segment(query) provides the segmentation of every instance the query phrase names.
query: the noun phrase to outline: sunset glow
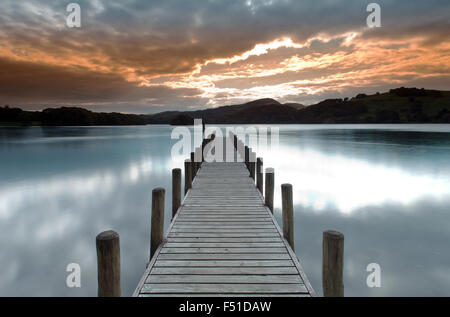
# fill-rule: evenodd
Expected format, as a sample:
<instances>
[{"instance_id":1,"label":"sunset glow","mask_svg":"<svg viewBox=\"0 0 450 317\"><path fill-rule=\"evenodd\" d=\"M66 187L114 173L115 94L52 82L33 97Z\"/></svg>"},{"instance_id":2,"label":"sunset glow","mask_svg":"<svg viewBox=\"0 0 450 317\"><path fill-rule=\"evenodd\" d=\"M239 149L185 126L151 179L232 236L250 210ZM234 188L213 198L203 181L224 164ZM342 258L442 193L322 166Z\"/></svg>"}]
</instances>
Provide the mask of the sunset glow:
<instances>
[{"instance_id":1,"label":"sunset glow","mask_svg":"<svg viewBox=\"0 0 450 317\"><path fill-rule=\"evenodd\" d=\"M310 104L329 98L351 97L358 93L373 93L401 86L413 86L447 90L450 85L450 53L449 22L450 4L446 1L419 2L404 15L400 3L412 3L407 1L383 5L383 27L370 29L364 24L367 13L360 1L338 1L334 4L314 5L309 1L233 1L232 5L227 1L206 2L193 1L154 3L150 1L79 1L82 11L82 28L70 30L65 23L66 15L65 6L56 1L20 1L6 0L1 3L0 30L0 103L20 106L30 109L41 109L48 106L67 105L80 105L95 110L147 113L165 110L203 108L243 102L261 98L274 98L282 102L295 102ZM325 15L332 10L333 16Z\"/></svg>"}]
</instances>

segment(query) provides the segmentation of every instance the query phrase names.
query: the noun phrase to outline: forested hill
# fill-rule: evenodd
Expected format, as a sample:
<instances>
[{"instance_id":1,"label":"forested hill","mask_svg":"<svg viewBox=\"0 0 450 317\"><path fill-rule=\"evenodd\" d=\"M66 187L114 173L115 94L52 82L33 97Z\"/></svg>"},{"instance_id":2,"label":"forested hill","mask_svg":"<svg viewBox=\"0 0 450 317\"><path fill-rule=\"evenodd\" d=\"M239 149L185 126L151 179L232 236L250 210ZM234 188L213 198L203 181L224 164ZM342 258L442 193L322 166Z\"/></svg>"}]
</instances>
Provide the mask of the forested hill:
<instances>
[{"instance_id":1,"label":"forested hill","mask_svg":"<svg viewBox=\"0 0 450 317\"><path fill-rule=\"evenodd\" d=\"M248 103L194 111L170 111L149 115L139 115L115 113L99 113L76 107L48 108L40 112L24 111L18 108L6 107L0 107L0 125L35 125L58 126L122 125L166 124L185 125L192 124L194 118L201 118L205 122L211 124L301 124L324 123L450 123L450 91L403 88L392 89L388 92L371 95L360 94L353 98L337 99L329 99L309 106L293 103L282 104L273 99L260 99Z\"/></svg>"}]
</instances>

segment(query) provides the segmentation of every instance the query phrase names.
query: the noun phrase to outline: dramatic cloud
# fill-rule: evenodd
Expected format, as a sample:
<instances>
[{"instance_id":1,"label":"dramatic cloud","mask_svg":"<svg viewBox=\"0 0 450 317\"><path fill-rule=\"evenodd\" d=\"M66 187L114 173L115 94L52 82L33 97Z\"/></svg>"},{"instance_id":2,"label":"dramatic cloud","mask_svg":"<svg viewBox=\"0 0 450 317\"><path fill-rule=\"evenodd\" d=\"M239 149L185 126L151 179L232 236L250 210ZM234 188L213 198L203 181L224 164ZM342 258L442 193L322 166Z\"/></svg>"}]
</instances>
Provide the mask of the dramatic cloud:
<instances>
[{"instance_id":1,"label":"dramatic cloud","mask_svg":"<svg viewBox=\"0 0 450 317\"><path fill-rule=\"evenodd\" d=\"M214 1L182 0L149 1L139 0L110 0L78 1L82 11L82 28L72 30L66 26L66 3L56 0L27 0L21 1L3 0L0 6L0 103L16 104L35 109L60 104L84 105L92 109L112 110L127 112L152 112L173 109L210 107L268 97L308 104L329 97L346 97L361 92L376 92L399 86L418 85L428 88L445 89L450 86L450 42L449 29L450 3L446 0L418 1L384 1L380 3L382 7L382 28L370 29L366 27L366 7L371 1L349 0L328 1L250 0L218 0Z\"/></svg>"}]
</instances>

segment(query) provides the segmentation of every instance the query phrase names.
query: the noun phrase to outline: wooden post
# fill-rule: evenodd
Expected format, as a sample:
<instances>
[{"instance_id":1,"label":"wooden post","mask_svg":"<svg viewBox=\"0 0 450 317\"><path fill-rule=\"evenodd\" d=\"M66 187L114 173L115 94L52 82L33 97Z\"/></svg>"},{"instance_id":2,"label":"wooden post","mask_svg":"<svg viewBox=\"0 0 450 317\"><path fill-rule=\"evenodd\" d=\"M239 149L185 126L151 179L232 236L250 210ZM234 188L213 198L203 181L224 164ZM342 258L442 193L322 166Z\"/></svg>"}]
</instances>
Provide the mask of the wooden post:
<instances>
[{"instance_id":1,"label":"wooden post","mask_svg":"<svg viewBox=\"0 0 450 317\"><path fill-rule=\"evenodd\" d=\"M256 184L257 182L257 187L262 195L263 193L263 159L261 158L257 158L256 169L256 175L257 179Z\"/></svg>"},{"instance_id":2,"label":"wooden post","mask_svg":"<svg viewBox=\"0 0 450 317\"><path fill-rule=\"evenodd\" d=\"M294 252L294 226L293 203L292 184L281 184L282 198L282 209L283 231L283 235L290 245Z\"/></svg>"},{"instance_id":3,"label":"wooden post","mask_svg":"<svg viewBox=\"0 0 450 317\"><path fill-rule=\"evenodd\" d=\"M197 147L195 151L195 160L194 165L196 166L195 171L196 169L196 174L197 174L201 166L202 156L201 150L202 151L200 147Z\"/></svg>"},{"instance_id":4,"label":"wooden post","mask_svg":"<svg viewBox=\"0 0 450 317\"><path fill-rule=\"evenodd\" d=\"M274 169L272 168L266 168L265 183L265 203L268 207L273 214L274 192Z\"/></svg>"},{"instance_id":5,"label":"wooden post","mask_svg":"<svg viewBox=\"0 0 450 317\"><path fill-rule=\"evenodd\" d=\"M249 154L250 150L248 146L245 146L245 164L247 168L248 170L249 168Z\"/></svg>"},{"instance_id":6,"label":"wooden post","mask_svg":"<svg viewBox=\"0 0 450 317\"><path fill-rule=\"evenodd\" d=\"M176 216L177 211L180 206L181 202L181 169L177 168L172 170L172 218Z\"/></svg>"},{"instance_id":7,"label":"wooden post","mask_svg":"<svg viewBox=\"0 0 450 317\"><path fill-rule=\"evenodd\" d=\"M256 153L252 151L250 151L249 156L249 164L250 176L253 180L254 182L256 179L255 175L256 161Z\"/></svg>"},{"instance_id":8,"label":"wooden post","mask_svg":"<svg viewBox=\"0 0 450 317\"><path fill-rule=\"evenodd\" d=\"M195 164L195 153L193 152L190 153L191 166L191 170L192 180L196 177Z\"/></svg>"},{"instance_id":9,"label":"wooden post","mask_svg":"<svg viewBox=\"0 0 450 317\"><path fill-rule=\"evenodd\" d=\"M192 187L192 173L191 162L188 158L186 161L185 159L185 192L184 192L186 196L187 191Z\"/></svg>"},{"instance_id":10,"label":"wooden post","mask_svg":"<svg viewBox=\"0 0 450 317\"><path fill-rule=\"evenodd\" d=\"M151 238L150 257L150 261L154 254L163 240L164 226L164 218L165 188L155 188L152 192L152 203L151 226Z\"/></svg>"},{"instance_id":11,"label":"wooden post","mask_svg":"<svg viewBox=\"0 0 450 317\"><path fill-rule=\"evenodd\" d=\"M96 238L97 259L98 267L98 297L121 297L120 261L120 243L119 234L111 230L100 233Z\"/></svg>"},{"instance_id":12,"label":"wooden post","mask_svg":"<svg viewBox=\"0 0 450 317\"><path fill-rule=\"evenodd\" d=\"M331 230L323 231L323 256L322 277L323 295L326 297L344 297L343 271L344 240L344 234Z\"/></svg>"}]
</instances>

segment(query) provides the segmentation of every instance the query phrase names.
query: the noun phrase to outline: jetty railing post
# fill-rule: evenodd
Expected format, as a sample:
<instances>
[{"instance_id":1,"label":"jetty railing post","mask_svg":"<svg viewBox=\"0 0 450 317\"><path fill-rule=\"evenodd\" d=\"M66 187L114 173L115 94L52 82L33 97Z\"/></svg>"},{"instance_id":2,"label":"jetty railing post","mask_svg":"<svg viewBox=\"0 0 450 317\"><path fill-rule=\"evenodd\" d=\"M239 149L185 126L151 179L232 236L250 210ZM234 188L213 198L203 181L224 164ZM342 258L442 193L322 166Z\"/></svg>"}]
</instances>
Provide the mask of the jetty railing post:
<instances>
[{"instance_id":1,"label":"jetty railing post","mask_svg":"<svg viewBox=\"0 0 450 317\"><path fill-rule=\"evenodd\" d=\"M245 164L248 170L249 168L249 154L250 150L248 146L245 146L245 155L244 153L245 157Z\"/></svg>"},{"instance_id":2,"label":"jetty railing post","mask_svg":"<svg viewBox=\"0 0 450 317\"><path fill-rule=\"evenodd\" d=\"M176 216L177 211L181 204L181 169L177 168L176 168L172 170L172 218Z\"/></svg>"},{"instance_id":3,"label":"jetty railing post","mask_svg":"<svg viewBox=\"0 0 450 317\"><path fill-rule=\"evenodd\" d=\"M323 254L322 277L323 295L326 297L344 297L343 271L344 240L344 234L331 230L323 231Z\"/></svg>"},{"instance_id":4,"label":"jetty railing post","mask_svg":"<svg viewBox=\"0 0 450 317\"><path fill-rule=\"evenodd\" d=\"M165 188L155 188L152 192L152 203L151 226L151 234L150 257L150 261L154 254L163 240L164 226L164 215L165 193Z\"/></svg>"},{"instance_id":5,"label":"jetty railing post","mask_svg":"<svg viewBox=\"0 0 450 317\"><path fill-rule=\"evenodd\" d=\"M201 148L199 146L195 151L195 160L194 164L196 167L196 173L197 175L199 168L200 170L202 158Z\"/></svg>"},{"instance_id":6,"label":"jetty railing post","mask_svg":"<svg viewBox=\"0 0 450 317\"><path fill-rule=\"evenodd\" d=\"M254 182L256 179L255 175L256 161L256 153L252 151L250 151L249 156L249 164L250 176L253 180Z\"/></svg>"},{"instance_id":7,"label":"jetty railing post","mask_svg":"<svg viewBox=\"0 0 450 317\"><path fill-rule=\"evenodd\" d=\"M274 194L274 181L275 183L274 176L274 169L272 168L266 168L265 179L265 203L273 214Z\"/></svg>"},{"instance_id":8,"label":"jetty railing post","mask_svg":"<svg viewBox=\"0 0 450 317\"><path fill-rule=\"evenodd\" d=\"M193 152L190 153L191 166L191 170L192 180L194 179L196 175L195 164L195 153Z\"/></svg>"},{"instance_id":9,"label":"jetty railing post","mask_svg":"<svg viewBox=\"0 0 450 317\"><path fill-rule=\"evenodd\" d=\"M120 297L121 295L120 259L120 241L119 234L114 231L110 230L97 234L96 241L98 272L98 297Z\"/></svg>"},{"instance_id":10,"label":"jetty railing post","mask_svg":"<svg viewBox=\"0 0 450 317\"><path fill-rule=\"evenodd\" d=\"M263 193L263 159L261 158L257 158L256 169L256 175L257 181L256 179L257 187L262 195Z\"/></svg>"},{"instance_id":11,"label":"jetty railing post","mask_svg":"<svg viewBox=\"0 0 450 317\"><path fill-rule=\"evenodd\" d=\"M187 159L184 163L185 175L185 190L184 192L186 196L187 191L191 188L192 184L192 175L191 160Z\"/></svg>"},{"instance_id":12,"label":"jetty railing post","mask_svg":"<svg viewBox=\"0 0 450 317\"><path fill-rule=\"evenodd\" d=\"M283 233L284 237L288 242L292 249L295 250L294 245L294 226L293 201L292 184L281 184L282 198L282 211Z\"/></svg>"}]
</instances>

